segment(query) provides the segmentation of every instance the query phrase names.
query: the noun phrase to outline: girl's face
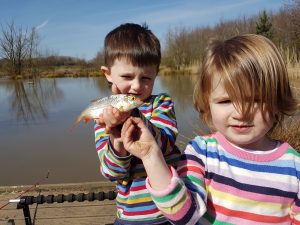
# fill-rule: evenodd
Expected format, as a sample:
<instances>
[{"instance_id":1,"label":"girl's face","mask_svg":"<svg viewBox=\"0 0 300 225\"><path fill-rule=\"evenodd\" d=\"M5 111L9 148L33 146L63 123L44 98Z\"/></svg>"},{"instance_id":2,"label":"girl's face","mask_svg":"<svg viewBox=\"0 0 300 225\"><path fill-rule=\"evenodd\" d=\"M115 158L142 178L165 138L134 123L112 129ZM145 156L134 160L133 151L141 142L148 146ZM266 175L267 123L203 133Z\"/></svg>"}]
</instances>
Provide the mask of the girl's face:
<instances>
[{"instance_id":1,"label":"girl's face","mask_svg":"<svg viewBox=\"0 0 300 225\"><path fill-rule=\"evenodd\" d=\"M265 134L272 128L274 121L269 115L266 115L264 120L261 110L257 106L254 110L253 118L249 119L246 121L243 119L241 114L238 109L234 106L237 105L229 96L219 76L214 76L212 83L212 91L210 95L209 102L210 109L211 113L211 119L214 126L216 130L220 132L226 137L228 141L235 145L239 147L256 150L266 150L274 148L274 145L270 144L270 140Z\"/></svg>"},{"instance_id":2,"label":"girl's face","mask_svg":"<svg viewBox=\"0 0 300 225\"><path fill-rule=\"evenodd\" d=\"M153 87L157 72L157 68L155 65L139 67L140 66L134 66L125 59L116 59L113 65L110 69L106 67L102 66L101 69L104 73L108 81L112 83L117 89L119 93L126 94L131 94L136 96L143 100L147 99L151 95Z\"/></svg>"}]
</instances>

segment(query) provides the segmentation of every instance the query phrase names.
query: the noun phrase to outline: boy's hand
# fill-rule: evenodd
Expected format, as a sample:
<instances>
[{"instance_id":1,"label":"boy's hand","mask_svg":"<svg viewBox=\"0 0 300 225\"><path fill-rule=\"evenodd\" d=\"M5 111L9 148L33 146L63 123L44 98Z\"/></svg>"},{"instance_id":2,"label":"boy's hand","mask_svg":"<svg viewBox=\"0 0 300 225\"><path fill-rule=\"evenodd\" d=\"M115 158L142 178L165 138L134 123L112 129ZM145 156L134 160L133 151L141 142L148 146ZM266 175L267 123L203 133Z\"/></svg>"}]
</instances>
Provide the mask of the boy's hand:
<instances>
[{"instance_id":1,"label":"boy's hand","mask_svg":"<svg viewBox=\"0 0 300 225\"><path fill-rule=\"evenodd\" d=\"M104 124L105 126L105 133L110 134L109 138L115 153L120 156L124 157L124 156L128 155L128 153L124 148L121 137L121 131L122 125L126 119L130 116L131 112L121 112L117 109L112 107L113 106L109 106L105 109L104 109L102 114L100 114L98 119L95 119L95 122L99 124Z\"/></svg>"},{"instance_id":2,"label":"boy's hand","mask_svg":"<svg viewBox=\"0 0 300 225\"><path fill-rule=\"evenodd\" d=\"M121 124L123 124L126 119L130 116L131 112L122 112L118 110L118 109L111 106L108 106L108 107L104 109L102 114L100 114L98 119L95 119L95 122L99 124L105 124L105 130L107 134L110 134L114 132L116 132L111 130Z\"/></svg>"},{"instance_id":3,"label":"boy's hand","mask_svg":"<svg viewBox=\"0 0 300 225\"><path fill-rule=\"evenodd\" d=\"M144 123L140 118L134 117L129 117L123 125L121 133L121 138L123 141L124 148L133 155L143 160L147 159L153 152L158 151L159 151L159 148L153 136Z\"/></svg>"}]
</instances>

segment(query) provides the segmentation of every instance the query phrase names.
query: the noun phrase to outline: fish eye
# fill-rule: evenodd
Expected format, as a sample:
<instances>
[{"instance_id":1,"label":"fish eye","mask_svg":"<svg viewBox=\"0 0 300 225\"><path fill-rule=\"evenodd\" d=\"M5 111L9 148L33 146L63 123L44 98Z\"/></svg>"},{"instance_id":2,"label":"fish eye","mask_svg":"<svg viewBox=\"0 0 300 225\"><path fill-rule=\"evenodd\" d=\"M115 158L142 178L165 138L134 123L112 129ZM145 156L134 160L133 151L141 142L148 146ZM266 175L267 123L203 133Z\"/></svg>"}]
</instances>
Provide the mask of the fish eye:
<instances>
[{"instance_id":1,"label":"fish eye","mask_svg":"<svg viewBox=\"0 0 300 225\"><path fill-rule=\"evenodd\" d=\"M134 101L135 100L135 96L130 96L130 100Z\"/></svg>"}]
</instances>

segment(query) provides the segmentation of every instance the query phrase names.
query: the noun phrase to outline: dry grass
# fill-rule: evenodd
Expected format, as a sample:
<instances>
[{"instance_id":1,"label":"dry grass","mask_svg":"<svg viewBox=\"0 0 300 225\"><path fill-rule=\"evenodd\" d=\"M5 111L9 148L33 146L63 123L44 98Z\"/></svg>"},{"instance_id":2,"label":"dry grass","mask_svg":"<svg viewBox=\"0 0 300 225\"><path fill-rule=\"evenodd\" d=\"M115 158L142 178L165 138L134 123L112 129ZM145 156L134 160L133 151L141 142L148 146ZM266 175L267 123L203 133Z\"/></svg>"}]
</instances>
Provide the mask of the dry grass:
<instances>
[{"instance_id":1,"label":"dry grass","mask_svg":"<svg viewBox=\"0 0 300 225\"><path fill-rule=\"evenodd\" d=\"M291 117L286 119L283 126L276 129L272 132L271 137L278 140L284 141L288 143L296 150L300 153L300 128L299 130L300 124L300 116L298 116L294 118Z\"/></svg>"}]
</instances>

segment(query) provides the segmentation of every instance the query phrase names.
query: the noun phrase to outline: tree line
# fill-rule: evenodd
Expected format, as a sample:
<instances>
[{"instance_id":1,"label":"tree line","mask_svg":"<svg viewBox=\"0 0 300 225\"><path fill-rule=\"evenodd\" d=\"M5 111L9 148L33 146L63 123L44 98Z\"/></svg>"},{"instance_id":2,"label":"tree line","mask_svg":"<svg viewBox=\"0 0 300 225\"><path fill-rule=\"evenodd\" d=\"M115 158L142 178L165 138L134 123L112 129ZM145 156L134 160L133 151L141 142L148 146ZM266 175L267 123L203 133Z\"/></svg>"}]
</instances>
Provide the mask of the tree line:
<instances>
[{"instance_id":1,"label":"tree line","mask_svg":"<svg viewBox=\"0 0 300 225\"><path fill-rule=\"evenodd\" d=\"M300 60L300 0L289 0L277 13L262 11L257 15L247 18L245 17L228 21L221 21L213 27L212 26L191 28L181 27L170 29L165 38L165 45L162 51L162 67L169 68L171 72L181 71L188 71L192 66L200 67L201 63L207 44L210 38L225 39L237 35L245 33L255 33L263 35L271 39L280 49L289 67L299 66ZM97 75L100 67L104 63L102 50L99 51L95 57L89 61L72 57L57 56L59 55L39 51L39 44L40 40L36 29L32 28L31 30L17 27L13 21L5 25L1 24L0 39L0 75L7 75L14 78L20 76L38 76L59 73L62 75L69 72L77 75L88 74L86 73Z\"/></svg>"},{"instance_id":2,"label":"tree line","mask_svg":"<svg viewBox=\"0 0 300 225\"><path fill-rule=\"evenodd\" d=\"M294 0L283 6L275 15L271 12L262 11L257 15L250 18L242 18L230 21L220 21L215 27L206 27L190 29L186 28L178 28L169 31L166 38L166 46L163 53L163 65L178 70L183 70L189 66L201 64L205 49L210 38L215 38L223 40L236 35L247 33L254 33L264 35L270 39L279 47L287 63L291 66L299 65L300 57L300 0Z\"/></svg>"}]
</instances>

